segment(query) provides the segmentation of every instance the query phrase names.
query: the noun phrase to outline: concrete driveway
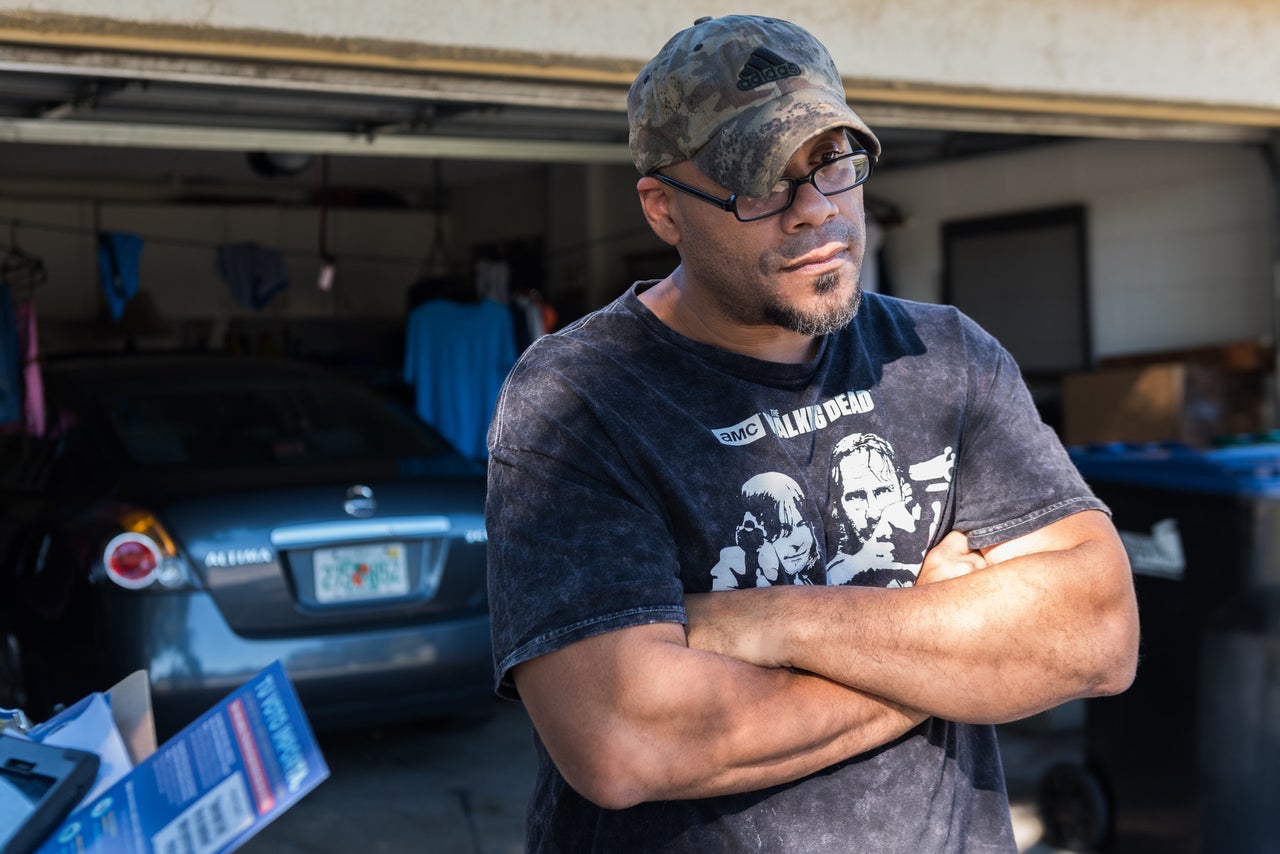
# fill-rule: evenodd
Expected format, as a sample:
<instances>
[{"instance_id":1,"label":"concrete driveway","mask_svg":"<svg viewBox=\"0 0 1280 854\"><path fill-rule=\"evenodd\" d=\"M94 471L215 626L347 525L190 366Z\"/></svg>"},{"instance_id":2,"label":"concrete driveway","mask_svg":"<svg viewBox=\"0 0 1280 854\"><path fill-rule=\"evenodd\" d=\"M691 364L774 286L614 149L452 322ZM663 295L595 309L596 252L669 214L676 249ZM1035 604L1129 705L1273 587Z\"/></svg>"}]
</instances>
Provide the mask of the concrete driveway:
<instances>
[{"instance_id":1,"label":"concrete driveway","mask_svg":"<svg viewBox=\"0 0 1280 854\"><path fill-rule=\"evenodd\" d=\"M489 716L319 735L320 747L330 768L330 777L240 850L260 854L375 854L379 852L438 852L442 854L519 854L523 849L523 816L535 766L528 720L521 706L502 702Z\"/></svg>"}]
</instances>

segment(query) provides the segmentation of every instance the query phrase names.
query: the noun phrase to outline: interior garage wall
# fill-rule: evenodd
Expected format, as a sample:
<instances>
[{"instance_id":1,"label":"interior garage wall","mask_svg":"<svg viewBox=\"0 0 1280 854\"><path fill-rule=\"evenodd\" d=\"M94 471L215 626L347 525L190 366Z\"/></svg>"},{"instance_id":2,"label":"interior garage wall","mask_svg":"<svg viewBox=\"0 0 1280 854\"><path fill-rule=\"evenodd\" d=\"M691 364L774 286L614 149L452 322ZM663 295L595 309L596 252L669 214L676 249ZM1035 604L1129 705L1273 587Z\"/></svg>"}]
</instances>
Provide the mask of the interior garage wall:
<instances>
[{"instance_id":1,"label":"interior garage wall","mask_svg":"<svg viewBox=\"0 0 1280 854\"><path fill-rule=\"evenodd\" d=\"M42 259L49 276L34 294L44 351L120 346L127 340L139 346L220 347L237 344L227 336L242 333L244 347L286 346L283 330L269 343L265 336L288 321L293 341L312 351L367 348L360 335L385 326L389 335L403 323L408 289L418 275L435 227L432 213L420 211L331 209L327 215L328 248L337 258L337 274L332 291L319 291L318 208L228 204L184 205L137 203L41 202L0 198L0 218L18 223L11 233L22 250ZM218 244L252 241L283 253L289 285L259 310L239 304L215 267ZM98 278L96 228L142 236L138 293L120 321L111 320ZM318 340L298 341L309 334Z\"/></svg>"},{"instance_id":2,"label":"interior garage wall","mask_svg":"<svg viewBox=\"0 0 1280 854\"><path fill-rule=\"evenodd\" d=\"M488 181L477 181L451 193L449 203L455 228L449 251L456 263L465 263L471 245L541 236L545 230L545 211L548 203L546 169L537 166L516 173L506 172Z\"/></svg>"},{"instance_id":3,"label":"interior garage wall","mask_svg":"<svg viewBox=\"0 0 1280 854\"><path fill-rule=\"evenodd\" d=\"M554 294L579 299L583 308L599 307L614 299L632 283L634 269L630 259L658 254L670 257L675 253L655 236L642 215L635 187L639 177L632 165L589 164L582 166L553 165L549 172L550 192L547 218L548 270ZM674 261L664 260L659 267L666 273L674 267Z\"/></svg>"},{"instance_id":4,"label":"interior garage wall","mask_svg":"<svg viewBox=\"0 0 1280 854\"><path fill-rule=\"evenodd\" d=\"M35 294L43 349L50 353L131 345L142 347L299 347L307 354L375 349L374 357L386 361L403 328L409 287L427 268L436 226L435 214L423 209L333 208L326 213L327 249L338 259L335 286L329 293L318 290L320 210L314 206L230 203L183 204L154 201L100 201L65 198L65 181L50 185L48 197L42 199L40 181L26 181L19 196L0 194L0 244L12 241L44 262L49 277ZM451 187L445 198L443 260L449 273L468 275L476 247L530 239L544 248L543 293L567 321L614 298L631 283L628 259L668 251L644 223L635 192L636 172L630 165L495 165L494 178ZM218 245L251 241L283 253L290 285L258 310L239 304L215 268ZM96 236L98 229L131 233L143 237L138 296L120 322L110 319L98 275Z\"/></svg>"},{"instance_id":5,"label":"interior garage wall","mask_svg":"<svg viewBox=\"0 0 1280 854\"><path fill-rule=\"evenodd\" d=\"M1251 147L1202 143L1079 141L913 169L884 168L866 190L893 203L907 219L887 232L885 261L897 294L935 302L942 297L942 224L949 221L1010 214L1073 204L1085 205L1094 355L1100 357L1267 337L1272 333L1272 185L1261 153ZM426 210L334 209L328 215L329 247L338 258L337 284L331 294L318 291L318 211L313 207L234 204L186 205L128 202L42 201L31 186L25 198L0 197L0 221L19 220L14 236L23 249L42 258L50 273L36 300L46 350L118 345L126 330L108 320L97 277L94 224L144 236L140 287L154 310L128 333L142 346L223 346L237 329L260 332L282 327L313 349L369 348L359 335L380 335L373 345L391 348L402 327L408 289L422 268L435 223ZM465 265L474 244L537 237L546 249L546 297L565 302L567 316L608 302L629 284L638 260L650 258L659 275L669 270L668 251L643 222L634 193L635 173L630 166L557 166L510 174L459 191L445 221L451 261ZM284 252L291 285L259 312L237 304L214 268L217 244L251 239Z\"/></svg>"},{"instance_id":6,"label":"interior garage wall","mask_svg":"<svg viewBox=\"0 0 1280 854\"><path fill-rule=\"evenodd\" d=\"M1020 153L962 160L943 165L881 172L867 186L867 192L892 201L906 217L906 224L888 230L885 255L897 294L911 298L939 302L942 290L941 226L947 221L1019 213L1071 204L1086 206L1091 312L1095 358L1269 337L1273 333L1271 224L1275 215L1266 165L1260 151L1252 147L1203 143L1082 141L1035 148Z\"/></svg>"}]
</instances>

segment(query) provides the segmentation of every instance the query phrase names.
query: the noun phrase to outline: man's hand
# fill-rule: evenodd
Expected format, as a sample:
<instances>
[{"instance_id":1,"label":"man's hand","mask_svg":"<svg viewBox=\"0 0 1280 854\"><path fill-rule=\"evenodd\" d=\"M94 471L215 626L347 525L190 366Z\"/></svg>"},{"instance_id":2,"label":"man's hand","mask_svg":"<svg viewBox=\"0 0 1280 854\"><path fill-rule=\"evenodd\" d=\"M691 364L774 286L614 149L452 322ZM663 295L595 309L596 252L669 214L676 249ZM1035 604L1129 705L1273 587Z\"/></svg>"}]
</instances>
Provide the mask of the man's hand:
<instances>
[{"instance_id":1,"label":"man's hand","mask_svg":"<svg viewBox=\"0 0 1280 854\"><path fill-rule=\"evenodd\" d=\"M917 585L928 584L962 576L988 567L989 563L982 554L969 548L967 536L960 531L952 531L936 546L926 554L917 578Z\"/></svg>"}]
</instances>

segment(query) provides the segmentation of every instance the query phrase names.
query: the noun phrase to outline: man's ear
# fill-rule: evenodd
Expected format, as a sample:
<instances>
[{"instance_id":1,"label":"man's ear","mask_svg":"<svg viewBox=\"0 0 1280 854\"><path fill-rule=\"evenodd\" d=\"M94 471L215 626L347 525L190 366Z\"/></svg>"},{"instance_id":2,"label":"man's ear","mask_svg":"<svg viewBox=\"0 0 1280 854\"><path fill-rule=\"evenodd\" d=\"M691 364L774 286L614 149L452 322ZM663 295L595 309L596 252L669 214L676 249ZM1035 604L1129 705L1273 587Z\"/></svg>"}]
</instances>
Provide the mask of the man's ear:
<instances>
[{"instance_id":1,"label":"man's ear","mask_svg":"<svg viewBox=\"0 0 1280 854\"><path fill-rule=\"evenodd\" d=\"M680 243L680 230L671 205L671 193L667 187L655 178L646 175L640 179L636 187L644 215L651 228L660 239L674 247Z\"/></svg>"}]
</instances>

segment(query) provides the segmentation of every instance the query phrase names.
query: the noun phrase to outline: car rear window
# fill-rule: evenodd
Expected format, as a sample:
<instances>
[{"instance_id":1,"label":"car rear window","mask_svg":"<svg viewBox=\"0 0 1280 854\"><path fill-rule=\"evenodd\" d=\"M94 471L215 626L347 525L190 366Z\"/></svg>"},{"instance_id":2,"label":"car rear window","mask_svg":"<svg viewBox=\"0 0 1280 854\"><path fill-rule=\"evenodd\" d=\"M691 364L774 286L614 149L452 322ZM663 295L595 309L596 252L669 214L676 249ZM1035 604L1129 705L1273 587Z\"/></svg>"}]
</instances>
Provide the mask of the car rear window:
<instances>
[{"instance_id":1,"label":"car rear window","mask_svg":"<svg viewBox=\"0 0 1280 854\"><path fill-rule=\"evenodd\" d=\"M99 398L109 431L127 458L137 466L196 467L250 465L269 463L286 465L341 461L432 456L447 450L445 443L413 418L377 395L358 388L329 383L279 384L238 381L181 388L114 388Z\"/></svg>"}]
</instances>

